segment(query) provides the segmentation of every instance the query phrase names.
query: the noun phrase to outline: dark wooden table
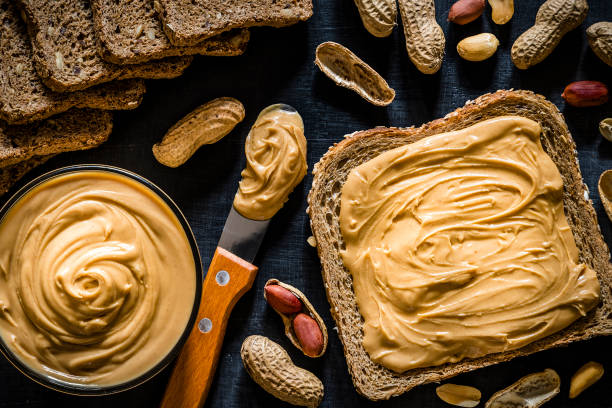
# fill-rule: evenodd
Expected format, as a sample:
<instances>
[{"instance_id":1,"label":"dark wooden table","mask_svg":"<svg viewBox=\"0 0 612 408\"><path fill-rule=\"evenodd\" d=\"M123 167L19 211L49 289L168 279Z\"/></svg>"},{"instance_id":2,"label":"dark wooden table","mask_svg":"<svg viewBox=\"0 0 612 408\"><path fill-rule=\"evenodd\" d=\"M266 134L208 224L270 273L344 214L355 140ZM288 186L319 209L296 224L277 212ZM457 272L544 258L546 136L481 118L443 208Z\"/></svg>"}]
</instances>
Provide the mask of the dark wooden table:
<instances>
[{"instance_id":1,"label":"dark wooden table","mask_svg":"<svg viewBox=\"0 0 612 408\"><path fill-rule=\"evenodd\" d=\"M407 57L401 25L386 39L376 39L364 30L352 0L315 0L315 14L310 21L285 29L260 28L252 30L252 40L245 56L233 58L198 57L182 77L171 81L149 81L144 103L136 111L116 113L114 131L108 143L95 150L61 155L27 175L19 185L48 170L75 163L101 163L123 167L145 176L163 188L182 208L193 229L206 271L231 204L244 163L243 142L260 109L281 101L295 106L304 118L308 143L308 161L310 170L330 145L342 139L343 135L378 125L413 126L438 118L480 95L502 88L529 89L546 96L562 110L579 149L580 165L593 200L606 241L612 244L612 229L599 200L596 183L601 171L612 167L612 143L603 139L596 130L600 119L612 116L612 102L597 108L578 109L566 106L560 95L565 85L576 80L600 80L612 85L612 69L599 60L589 49L584 30L594 22L612 19L612 0L591 0L588 20L578 29L568 34L549 58L525 72L515 69L508 55L513 41L532 23L541 0L517 0L515 16L508 25L499 27L491 22L489 7L478 21L462 27L445 22L451 0L437 0L437 17L446 34L447 46L442 70L429 77L418 72ZM311 235L305 202L312 180L310 173L290 197L290 201L274 218L255 263L261 268L253 289L240 300L231 317L217 372L206 407L268 407L286 406L254 384L242 367L239 350L245 336L262 333L283 345L297 364L314 372L325 384L323 407L448 407L436 397L433 383L383 403L373 403L357 395L352 385L324 292L318 256L305 240ZM574 401L567 398L570 377L585 361L596 360L612 371L612 338L600 338L561 349L547 351L459 376L453 382L476 386L483 391L483 399L526 374L549 367L556 369L562 378L562 393L546 405L552 407L612 407L611 373ZM203 147L186 164L174 170L155 162L150 149L173 123L200 104L219 96L234 96L244 103L247 113L245 120L228 136L217 144ZM155 407L160 402L170 369L131 391L107 397L75 397L44 389L21 374L0 357L0 407ZM330 330L329 349L322 359L307 359L284 338L281 320L266 304L261 293L265 281L274 276L303 290L322 315ZM388 108L375 108L347 89L337 87L313 65L315 46L330 39L348 46L386 78L398 95ZM482 32L493 32L501 42L496 56L479 64L460 60L455 49L459 39Z\"/></svg>"}]
</instances>

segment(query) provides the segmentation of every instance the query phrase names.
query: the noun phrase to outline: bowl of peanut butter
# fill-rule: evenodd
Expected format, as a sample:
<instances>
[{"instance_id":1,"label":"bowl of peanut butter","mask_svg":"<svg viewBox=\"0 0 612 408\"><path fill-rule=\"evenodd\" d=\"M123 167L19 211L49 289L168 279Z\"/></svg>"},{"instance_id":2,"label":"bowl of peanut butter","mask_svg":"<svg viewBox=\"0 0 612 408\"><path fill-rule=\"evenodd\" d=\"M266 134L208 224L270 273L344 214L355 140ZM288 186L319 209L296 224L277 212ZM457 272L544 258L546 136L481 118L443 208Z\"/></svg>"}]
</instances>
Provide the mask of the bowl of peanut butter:
<instances>
[{"instance_id":1,"label":"bowl of peanut butter","mask_svg":"<svg viewBox=\"0 0 612 408\"><path fill-rule=\"evenodd\" d=\"M141 176L120 168L100 165L77 165L51 171L30 182L9 199L0 210L0 351L16 368L36 382L59 391L81 395L98 395L119 392L143 383L158 373L178 354L194 323L200 300L202 268L198 248L188 222L176 205L161 189Z\"/></svg>"}]
</instances>

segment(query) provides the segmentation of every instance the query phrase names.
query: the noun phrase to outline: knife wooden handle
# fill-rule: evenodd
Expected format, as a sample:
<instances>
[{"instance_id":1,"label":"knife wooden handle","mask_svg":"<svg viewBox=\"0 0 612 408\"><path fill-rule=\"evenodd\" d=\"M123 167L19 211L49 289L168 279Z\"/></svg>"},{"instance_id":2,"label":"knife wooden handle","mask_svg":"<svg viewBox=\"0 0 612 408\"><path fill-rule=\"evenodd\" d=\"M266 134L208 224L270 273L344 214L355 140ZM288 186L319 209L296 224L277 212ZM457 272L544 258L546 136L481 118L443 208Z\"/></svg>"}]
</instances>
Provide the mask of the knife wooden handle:
<instances>
[{"instance_id":1,"label":"knife wooden handle","mask_svg":"<svg viewBox=\"0 0 612 408\"><path fill-rule=\"evenodd\" d=\"M235 304L242 295L251 288L258 268L218 246L217 247L204 281L200 306L195 324L179 356L170 378L168 385L161 404L161 408L195 408L200 407L204 404L214 376L229 316Z\"/></svg>"}]
</instances>

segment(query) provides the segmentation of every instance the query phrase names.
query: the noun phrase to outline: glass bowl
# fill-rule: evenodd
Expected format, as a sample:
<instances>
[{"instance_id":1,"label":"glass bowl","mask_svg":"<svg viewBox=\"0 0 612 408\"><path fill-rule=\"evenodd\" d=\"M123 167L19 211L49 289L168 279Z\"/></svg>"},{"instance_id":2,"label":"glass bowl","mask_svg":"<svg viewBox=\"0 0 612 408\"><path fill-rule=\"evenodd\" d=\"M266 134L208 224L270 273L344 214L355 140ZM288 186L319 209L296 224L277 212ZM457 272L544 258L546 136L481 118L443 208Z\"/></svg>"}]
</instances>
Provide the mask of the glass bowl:
<instances>
[{"instance_id":1,"label":"glass bowl","mask_svg":"<svg viewBox=\"0 0 612 408\"><path fill-rule=\"evenodd\" d=\"M16 356L4 342L0 335L0 352L22 373L34 381L48 388L65 393L82 396L107 395L127 390L137 386L149 380L165 368L177 356L185 342L195 322L200 302L202 287L202 266L199 251L192 231L185 217L178 207L164 191L153 183L142 176L121 168L111 166L94 164L82 164L69 166L53 170L42 175L29 182L14 194L0 209L0 224L8 211L27 193L35 187L53 178L70 173L93 171L109 172L125 176L139 183L157 195L172 211L182 227L189 244L194 259L196 284L195 296L189 320L178 341L167 354L158 363L141 375L122 383L105 386L99 385L87 385L67 382L51 377L29 367Z\"/></svg>"}]
</instances>

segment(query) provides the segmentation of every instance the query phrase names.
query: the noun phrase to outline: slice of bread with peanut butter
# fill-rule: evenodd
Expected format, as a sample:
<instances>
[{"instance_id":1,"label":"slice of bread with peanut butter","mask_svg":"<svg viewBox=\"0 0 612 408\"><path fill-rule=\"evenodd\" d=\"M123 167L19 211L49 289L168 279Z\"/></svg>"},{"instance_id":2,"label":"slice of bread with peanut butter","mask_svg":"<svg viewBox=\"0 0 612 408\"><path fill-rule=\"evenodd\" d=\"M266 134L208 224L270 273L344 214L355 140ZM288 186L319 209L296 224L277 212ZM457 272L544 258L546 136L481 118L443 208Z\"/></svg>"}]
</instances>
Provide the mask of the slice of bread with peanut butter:
<instances>
[{"instance_id":1,"label":"slice of bread with peanut butter","mask_svg":"<svg viewBox=\"0 0 612 408\"><path fill-rule=\"evenodd\" d=\"M352 134L331 148L315 166L313 185L308 197L308 212L322 265L322 273L332 315L336 322L350 373L357 391L371 400L388 399L421 384L440 381L456 375L539 351L602 335L612 335L612 321L608 318L612 310L612 268L609 250L601 235L594 210L580 172L575 145L563 117L556 107L541 96L528 91L502 91L482 96L440 119L416 128L377 128ZM519 116L538 123L541 128L540 141L544 151L555 165L562 181L555 200L562 206L578 252L578 262L590 271L592 284L588 292L591 296L595 288L593 270L599 284L599 302L583 317L579 317L565 328L518 348L477 357L467 357L455 362L394 371L373 361L364 344L364 318L359 308L354 286L357 282L343 261L349 243L343 236L340 220L345 204L341 205L343 189L352 170L360 166L358 174L368 180L362 165L394 149L407 146L429 136L465 129L483 121L503 116ZM437 347L437 334L431 334L431 347ZM487 205L484 201L472 200L471 205ZM401 293L396 296L411 296L415 293ZM456 310L457 316L461 316L461 310ZM461 287L462 283L450 282ZM465 180L458 178L459 185Z\"/></svg>"}]
</instances>

